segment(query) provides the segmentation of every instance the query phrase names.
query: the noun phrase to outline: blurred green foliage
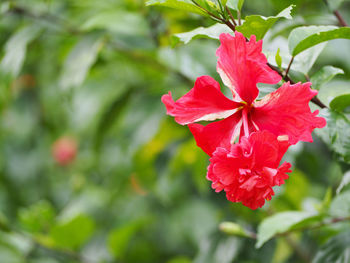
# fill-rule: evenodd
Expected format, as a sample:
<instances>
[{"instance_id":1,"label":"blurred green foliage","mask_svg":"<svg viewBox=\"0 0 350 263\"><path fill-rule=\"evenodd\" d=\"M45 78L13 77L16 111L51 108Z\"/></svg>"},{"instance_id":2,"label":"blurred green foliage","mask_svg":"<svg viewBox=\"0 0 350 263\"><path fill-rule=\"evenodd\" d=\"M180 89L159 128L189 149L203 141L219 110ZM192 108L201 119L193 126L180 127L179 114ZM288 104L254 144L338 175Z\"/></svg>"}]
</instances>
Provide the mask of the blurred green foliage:
<instances>
[{"instance_id":1,"label":"blurred green foliage","mask_svg":"<svg viewBox=\"0 0 350 263\"><path fill-rule=\"evenodd\" d=\"M225 30L207 17L200 16L203 12L188 1L183 1L182 9L191 8L196 14L157 6L148 8L143 0L1 0L0 5L0 150L0 263L64 263L131 262L203 263L218 262L312 262L348 262L349 248L349 222L341 219L350 217L349 178L342 175L349 170L350 142L349 97L350 65L349 41L339 39L310 48L297 56L290 73L298 82L313 78L321 100L333 110L322 110L331 125L317 132L314 143L298 144L289 151L285 158L293 164L293 172L286 184L276 190L276 195L264 208L254 211L239 204L228 203L223 193L215 194L205 177L208 158L196 145L187 128L176 124L166 113L159 97L170 90L177 99L189 90L198 76L211 75L217 79L215 51L218 46L216 29ZM246 0L241 11L243 21L246 15L253 15L246 21L266 23L255 15L274 16L293 3L293 19L267 18L268 24L262 24L264 40L264 48L270 62L285 68L290 58L288 51L288 35L296 26L321 25L337 25L337 19L331 12L339 8L345 19L350 22L349 1L329 1L329 8L322 1ZM63 137L73 138L78 146L69 163L62 166L52 155L54 142ZM227 1L235 16L244 1ZM218 228L222 221L231 221L226 230ZM258 230L257 236L259 249L255 248L255 234ZM242 26L248 32L253 29L247 24ZM208 8L213 8L213 1L209 1ZM282 237L272 238L285 233Z\"/></svg>"}]
</instances>

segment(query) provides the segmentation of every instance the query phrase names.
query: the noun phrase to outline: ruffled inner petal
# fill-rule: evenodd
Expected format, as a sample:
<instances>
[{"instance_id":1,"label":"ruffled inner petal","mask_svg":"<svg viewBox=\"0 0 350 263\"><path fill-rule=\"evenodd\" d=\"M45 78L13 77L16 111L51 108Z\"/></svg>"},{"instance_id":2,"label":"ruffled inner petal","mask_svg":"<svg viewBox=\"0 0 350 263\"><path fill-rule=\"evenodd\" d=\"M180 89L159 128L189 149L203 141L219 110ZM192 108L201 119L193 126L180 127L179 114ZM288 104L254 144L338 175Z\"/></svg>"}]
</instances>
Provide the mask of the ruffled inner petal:
<instances>
[{"instance_id":1,"label":"ruffled inner petal","mask_svg":"<svg viewBox=\"0 0 350 263\"><path fill-rule=\"evenodd\" d=\"M236 202L240 202L244 205L252 209L256 209L263 206L266 200L270 200L274 194L273 188L274 186L283 184L288 177L288 172L291 172L289 163L285 163L279 166L279 162L290 144L288 142L279 140L274 134L266 131L252 133L249 137L243 137L240 143L234 144L230 150L219 147L212 155L208 169L207 179L212 181L212 186L217 192L224 190L229 201Z\"/></svg>"}]
</instances>

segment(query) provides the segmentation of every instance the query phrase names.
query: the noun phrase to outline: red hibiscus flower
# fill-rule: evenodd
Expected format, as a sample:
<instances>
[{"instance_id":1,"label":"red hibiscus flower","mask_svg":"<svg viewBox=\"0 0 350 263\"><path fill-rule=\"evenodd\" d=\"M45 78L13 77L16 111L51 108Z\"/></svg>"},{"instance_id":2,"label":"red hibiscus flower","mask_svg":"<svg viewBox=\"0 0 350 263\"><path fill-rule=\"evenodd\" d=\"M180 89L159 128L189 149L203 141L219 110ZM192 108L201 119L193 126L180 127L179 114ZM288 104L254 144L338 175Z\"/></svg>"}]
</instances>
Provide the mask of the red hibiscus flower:
<instances>
[{"instance_id":1,"label":"red hibiscus flower","mask_svg":"<svg viewBox=\"0 0 350 263\"><path fill-rule=\"evenodd\" d=\"M311 83L291 85L289 82L284 84L278 89L265 97L261 101L256 101L259 92L256 83L276 84L281 80L280 76L267 65L267 60L262 51L262 40L256 42L255 36L251 37L250 41L246 41L245 37L237 31L234 36L227 34L220 34L221 45L217 51L218 60L217 70L226 86L230 88L233 94L232 100L223 95L217 82L209 76L202 76L197 79L192 90L175 102L172 98L171 93L162 96L162 101L167 109L167 114L172 115L179 124L188 125L198 144L208 155L212 156L217 147L229 149L236 139L240 136L248 136L252 132L266 130L277 136L287 135L290 143L294 144L301 140L312 142L311 132L316 128L323 128L326 124L325 118L317 117L318 111L311 112L308 103L318 92L310 88ZM194 122L202 121L212 121L217 119L224 119L204 126Z\"/></svg>"},{"instance_id":2,"label":"red hibiscus flower","mask_svg":"<svg viewBox=\"0 0 350 263\"><path fill-rule=\"evenodd\" d=\"M258 132L254 132L247 137L242 137L240 143L234 144L230 149L219 147L215 150L210 160L210 164L208 170L207 179L212 181L212 188L219 192L223 190L226 192L227 199L233 202L242 202L242 204L252 209L256 209L263 206L266 200L270 200L274 193L272 186L283 184L285 179L288 179L287 172L291 172L291 163L283 163L279 168L278 166L284 154L290 145L287 139L283 140L283 137L277 137L272 133L265 131Z\"/></svg>"}]
</instances>

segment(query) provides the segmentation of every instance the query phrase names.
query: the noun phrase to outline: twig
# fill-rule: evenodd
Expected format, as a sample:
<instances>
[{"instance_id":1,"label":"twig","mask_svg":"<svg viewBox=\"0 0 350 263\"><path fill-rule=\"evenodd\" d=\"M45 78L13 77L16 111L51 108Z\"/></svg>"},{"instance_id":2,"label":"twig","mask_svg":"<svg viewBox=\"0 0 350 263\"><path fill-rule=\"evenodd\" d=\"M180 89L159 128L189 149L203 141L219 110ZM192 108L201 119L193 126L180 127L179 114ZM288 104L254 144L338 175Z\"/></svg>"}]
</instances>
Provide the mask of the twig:
<instances>
[{"instance_id":1,"label":"twig","mask_svg":"<svg viewBox=\"0 0 350 263\"><path fill-rule=\"evenodd\" d=\"M226 5L225 8L229 15L234 25L237 26L236 22L233 16L231 11L230 10Z\"/></svg>"},{"instance_id":2,"label":"twig","mask_svg":"<svg viewBox=\"0 0 350 263\"><path fill-rule=\"evenodd\" d=\"M288 76L289 71L294 60L294 56L293 55L289 63L284 75L287 76Z\"/></svg>"},{"instance_id":3,"label":"twig","mask_svg":"<svg viewBox=\"0 0 350 263\"><path fill-rule=\"evenodd\" d=\"M315 229L320 228L320 227L329 225L341 222L348 221L350 220L350 216L348 217L340 217L329 219L327 220L329 221L324 221L316 225L315 225L311 228L308 229ZM302 231L306 228L300 228L301 232Z\"/></svg>"},{"instance_id":4,"label":"twig","mask_svg":"<svg viewBox=\"0 0 350 263\"><path fill-rule=\"evenodd\" d=\"M347 27L348 25L344 19L339 12L340 11L334 10L333 13L337 18L339 22L339 24L343 27ZM327 0L323 0L323 1L328 8L330 9L330 8L329 4Z\"/></svg>"},{"instance_id":5,"label":"twig","mask_svg":"<svg viewBox=\"0 0 350 263\"><path fill-rule=\"evenodd\" d=\"M238 9L237 14L238 20L238 24L240 27L241 23L241 13Z\"/></svg>"},{"instance_id":6,"label":"twig","mask_svg":"<svg viewBox=\"0 0 350 263\"><path fill-rule=\"evenodd\" d=\"M337 18L339 22L339 24L343 27L348 27L348 25L344 19L339 12L340 11L335 10L333 13Z\"/></svg>"},{"instance_id":7,"label":"twig","mask_svg":"<svg viewBox=\"0 0 350 263\"><path fill-rule=\"evenodd\" d=\"M194 4L209 15L213 18L214 18L220 22L227 25L231 30L235 31L235 27L230 21L217 16L211 12L199 5L195 0L191 0Z\"/></svg>"},{"instance_id":8,"label":"twig","mask_svg":"<svg viewBox=\"0 0 350 263\"><path fill-rule=\"evenodd\" d=\"M314 230L322 227L325 226L331 225L337 223L346 221L350 221L350 217L337 217L339 218L334 218L323 221L310 227L303 227L294 229L290 231L289 231L279 234L280 236L287 235L293 232L299 231Z\"/></svg>"},{"instance_id":9,"label":"twig","mask_svg":"<svg viewBox=\"0 0 350 263\"><path fill-rule=\"evenodd\" d=\"M222 18L217 16L208 10L204 8L200 5L194 0L191 0L194 4L206 13L212 17L215 18L223 23L225 23L226 20Z\"/></svg>"},{"instance_id":10,"label":"twig","mask_svg":"<svg viewBox=\"0 0 350 263\"><path fill-rule=\"evenodd\" d=\"M348 221L350 220L350 217L344 217L342 218L334 218L327 221L324 221L318 224L314 225L310 227L304 227L295 229L278 234L277 236L283 236L288 244L292 247L299 257L305 262L311 262L310 256L306 253L306 251L297 245L289 236L292 232L302 232L308 230L314 230L320 228L324 226L330 225L341 222Z\"/></svg>"},{"instance_id":11,"label":"twig","mask_svg":"<svg viewBox=\"0 0 350 263\"><path fill-rule=\"evenodd\" d=\"M235 26L229 21L225 21L225 24L231 28L234 32L236 31Z\"/></svg>"},{"instance_id":12,"label":"twig","mask_svg":"<svg viewBox=\"0 0 350 263\"><path fill-rule=\"evenodd\" d=\"M274 66L269 63L267 63L269 67L278 73L285 81L290 82L290 84L296 84L289 76L282 73L278 68ZM328 107L324 104L323 104L316 96L312 98L311 101L312 102L317 105L321 108L326 108Z\"/></svg>"}]
</instances>

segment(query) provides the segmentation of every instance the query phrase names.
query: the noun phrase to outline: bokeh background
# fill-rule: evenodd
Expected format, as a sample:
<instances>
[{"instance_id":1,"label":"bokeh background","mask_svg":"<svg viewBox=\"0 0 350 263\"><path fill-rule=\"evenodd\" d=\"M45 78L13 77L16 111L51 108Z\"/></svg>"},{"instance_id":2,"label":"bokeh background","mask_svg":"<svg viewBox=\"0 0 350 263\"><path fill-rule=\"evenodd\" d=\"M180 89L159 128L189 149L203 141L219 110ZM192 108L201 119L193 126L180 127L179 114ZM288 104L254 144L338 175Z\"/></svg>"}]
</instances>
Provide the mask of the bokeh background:
<instances>
[{"instance_id":1,"label":"bokeh background","mask_svg":"<svg viewBox=\"0 0 350 263\"><path fill-rule=\"evenodd\" d=\"M299 143L288 152L286 160L293 164L293 172L286 184L276 190L276 196L264 208L254 211L239 204L228 203L223 193L216 194L205 177L208 158L196 145L188 129L175 123L173 119L165 115L165 108L160 102L161 95L171 91L177 99L189 90L198 76L211 75L217 79L215 51L219 44L216 40L196 40L187 45L175 44L172 34L214 24L211 20L197 15L159 7L147 7L143 0L0 0L0 7L0 230L0 263L36 263L163 262L171 263L250 262L309 262L317 250L330 236L349 228L348 222L318 229L293 233L286 238L273 239L257 250L253 239L227 235L219 230L219 224L224 221L236 222L255 233L258 224L267 216L277 212L291 210L311 210L323 205L331 190L336 188L349 165L342 161L316 135L313 143ZM274 15L292 3L296 4L293 21L279 21L263 44L267 54L285 48L287 33L297 25L319 24L336 25L337 20L322 1L246 0L242 14ZM350 75L350 49L347 40L336 40L329 43L310 70L310 74L329 64L344 69L344 73L321 87L319 97L326 104L337 94L348 92ZM340 11L346 20L350 22L350 4L345 1ZM304 76L292 71L296 80L305 81Z\"/></svg>"}]
</instances>

